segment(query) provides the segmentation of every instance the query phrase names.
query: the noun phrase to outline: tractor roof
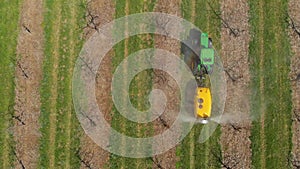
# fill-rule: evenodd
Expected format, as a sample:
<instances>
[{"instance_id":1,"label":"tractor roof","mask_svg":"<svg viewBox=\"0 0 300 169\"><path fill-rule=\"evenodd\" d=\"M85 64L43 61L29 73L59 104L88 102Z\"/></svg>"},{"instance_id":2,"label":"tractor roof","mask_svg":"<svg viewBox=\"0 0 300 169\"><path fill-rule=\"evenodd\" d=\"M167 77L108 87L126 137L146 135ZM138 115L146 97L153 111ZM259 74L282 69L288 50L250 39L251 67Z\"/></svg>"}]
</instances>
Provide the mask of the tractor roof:
<instances>
[{"instance_id":1,"label":"tractor roof","mask_svg":"<svg viewBox=\"0 0 300 169\"><path fill-rule=\"evenodd\" d=\"M208 48L209 40L209 38L207 33L202 33L201 36L201 45L205 47L206 48Z\"/></svg>"}]
</instances>

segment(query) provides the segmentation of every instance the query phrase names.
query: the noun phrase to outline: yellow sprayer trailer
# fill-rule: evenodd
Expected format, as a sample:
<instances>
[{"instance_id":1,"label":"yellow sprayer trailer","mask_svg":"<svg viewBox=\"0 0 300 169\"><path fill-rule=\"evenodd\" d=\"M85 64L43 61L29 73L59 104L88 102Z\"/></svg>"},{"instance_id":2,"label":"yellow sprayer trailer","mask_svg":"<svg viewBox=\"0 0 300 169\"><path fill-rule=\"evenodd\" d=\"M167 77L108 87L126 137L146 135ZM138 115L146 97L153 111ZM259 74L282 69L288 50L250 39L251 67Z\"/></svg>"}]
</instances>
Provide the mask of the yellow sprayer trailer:
<instances>
[{"instance_id":1,"label":"yellow sprayer trailer","mask_svg":"<svg viewBox=\"0 0 300 169\"><path fill-rule=\"evenodd\" d=\"M198 120L201 120L201 123L205 123L209 122L207 120L210 118L211 114L211 109L212 105L211 94L210 89L205 87L197 87L196 89L194 103L194 114L196 118L201 118Z\"/></svg>"}]
</instances>

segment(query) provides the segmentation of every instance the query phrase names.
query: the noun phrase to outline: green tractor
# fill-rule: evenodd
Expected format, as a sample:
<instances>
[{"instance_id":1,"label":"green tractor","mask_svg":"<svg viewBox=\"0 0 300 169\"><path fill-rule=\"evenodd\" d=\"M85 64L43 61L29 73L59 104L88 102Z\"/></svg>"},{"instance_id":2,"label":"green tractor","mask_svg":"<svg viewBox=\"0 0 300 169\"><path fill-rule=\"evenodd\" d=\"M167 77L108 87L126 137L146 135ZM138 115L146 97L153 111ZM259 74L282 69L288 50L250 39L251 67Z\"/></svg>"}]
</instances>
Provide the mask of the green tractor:
<instances>
[{"instance_id":1,"label":"green tractor","mask_svg":"<svg viewBox=\"0 0 300 169\"><path fill-rule=\"evenodd\" d=\"M196 78L199 78L206 74L211 74L213 70L214 58L214 50L212 47L212 42L211 38L209 38L207 33L203 33L195 29L191 29L188 38L183 42L185 43L181 43L181 52L184 56L184 60L191 70ZM187 43L190 47L186 46Z\"/></svg>"},{"instance_id":2,"label":"green tractor","mask_svg":"<svg viewBox=\"0 0 300 169\"><path fill-rule=\"evenodd\" d=\"M210 74L212 73L212 69L214 62L214 49L212 47L212 42L211 40L206 33L202 33L201 36L201 46L203 47L200 52L200 64L204 66L207 71L208 74Z\"/></svg>"},{"instance_id":3,"label":"green tractor","mask_svg":"<svg viewBox=\"0 0 300 169\"><path fill-rule=\"evenodd\" d=\"M212 47L212 40L209 38L207 33L202 33L195 29L191 29L188 37L181 45L181 52L184 56L184 61L189 67L193 73L197 82L196 90L191 88L186 91L195 90L194 97L191 97L191 94L187 95L187 100L191 100L191 98L195 98L189 102L193 102L193 110L187 110L190 112L194 112L194 116L200 123L204 124L208 123L209 119L211 115L212 103L212 98L210 89L210 85L209 78L205 78L210 74L211 74L213 70L214 60L214 50Z\"/></svg>"}]
</instances>

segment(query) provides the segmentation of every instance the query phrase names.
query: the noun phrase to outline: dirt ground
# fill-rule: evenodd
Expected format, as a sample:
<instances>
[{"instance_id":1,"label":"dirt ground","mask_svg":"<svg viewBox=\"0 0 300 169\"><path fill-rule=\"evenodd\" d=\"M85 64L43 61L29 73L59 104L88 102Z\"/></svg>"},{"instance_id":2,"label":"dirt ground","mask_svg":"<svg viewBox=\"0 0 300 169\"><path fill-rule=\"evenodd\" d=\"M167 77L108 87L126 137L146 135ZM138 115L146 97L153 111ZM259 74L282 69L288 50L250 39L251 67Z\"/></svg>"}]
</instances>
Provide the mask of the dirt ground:
<instances>
[{"instance_id":1,"label":"dirt ground","mask_svg":"<svg viewBox=\"0 0 300 169\"><path fill-rule=\"evenodd\" d=\"M165 94L168 101L167 106L165 111L161 117L161 119L156 119L154 122L154 128L155 134L161 133L169 127L164 125L163 121L165 121L167 125L171 126L174 120L173 115L168 112L179 112L178 106L179 100L178 96L176 91L180 91L179 90L176 83L173 78L165 73L155 69L154 74L155 72L153 88L155 88L163 90ZM171 168L176 168L176 161L179 160L176 156L176 147L164 153L153 157L155 162L152 168L160 168L156 164L160 164L164 168L173 169ZM155 35L155 48L163 49L171 52L179 56L180 56L180 45L178 41L166 37ZM175 15L180 16L180 0L174 0L168 1L158 0L155 7L154 12L162 12ZM163 79L160 77L164 77Z\"/></svg>"},{"instance_id":2,"label":"dirt ground","mask_svg":"<svg viewBox=\"0 0 300 169\"><path fill-rule=\"evenodd\" d=\"M101 109L105 114L106 120L110 121L111 117L110 114L112 106L111 101L110 89L112 73L111 64L111 57L113 56L113 52L109 52L103 60L97 73L96 86L96 96L98 104ZM93 0L88 3L87 18L88 26L84 29L85 39L87 39L96 31L95 29L100 27L108 23L114 19L114 6L113 1L109 0ZM103 168L107 163L109 159L109 153L102 149L96 144L86 135L84 134L81 140L81 151L80 151L82 162L81 168L87 168L87 166L94 168Z\"/></svg>"},{"instance_id":3,"label":"dirt ground","mask_svg":"<svg viewBox=\"0 0 300 169\"><path fill-rule=\"evenodd\" d=\"M42 79L43 43L43 30L42 26L43 16L43 2L36 0L24 0L21 11L20 26L20 31L17 49L18 57L16 68L16 77L15 122L13 130L16 143L16 160L15 164L16 168L22 168L22 165L27 168L37 168L39 151L38 142L40 136L39 129L40 101L39 87ZM225 113L238 113L249 114L249 109L248 100L250 76L248 62L248 51L250 38L248 20L249 19L248 12L249 8L246 0L235 0L231 1L221 0L221 4L222 16L231 27L237 29L238 36L236 37L226 28L222 27L221 38L222 49L220 54L225 68L232 77L227 76L227 100ZM222 132L221 141L224 161L230 166L238 162L235 168L251 168L250 130L251 122L237 123L222 125ZM291 44L294 54L292 61L290 77L292 81L294 113L293 134L293 151L294 159L300 159L300 48L300 37L290 29ZM177 87L175 81L165 73L159 71L155 71L154 84L154 88L162 89L165 93L168 100L167 109L160 119L154 120L154 127L155 135L162 132L168 128L161 120L165 121L167 125L171 125L173 121L172 117L166 113L170 111L174 112L178 111L178 104L179 100L176 93ZM114 12L115 10L113 2L109 0L92 0L88 4L87 19L88 24L84 31L86 40L97 30L94 30L114 19ZM111 58L114 52L110 52L104 59L100 69L98 71L97 85L97 97L98 103L104 111L108 121L111 119L110 114L112 106L111 102L110 87L112 74L111 65ZM87 168L87 165L93 168L103 168L107 163L109 159L109 153L97 146L88 136L84 135L81 139L81 152L82 164L81 168ZM180 0L174 0L168 1L158 0L154 10L157 12L163 12L180 16ZM175 164L179 160L176 156L176 147L165 153L154 157L155 162L159 164L164 168L176 168ZM180 44L175 40L157 35L155 37L155 47L167 50L179 55L180 51ZM296 0L291 0L289 6L291 16L300 28L300 1ZM159 168L156 164L152 168Z\"/></svg>"},{"instance_id":4,"label":"dirt ground","mask_svg":"<svg viewBox=\"0 0 300 169\"><path fill-rule=\"evenodd\" d=\"M232 114L236 116L246 117L250 115L249 100L248 93L249 95L249 89L250 75L248 61L248 52L250 36L249 35L249 27L248 22L249 16L248 14L249 8L246 0L235 0L231 1L221 0L221 5L222 17L235 32L237 35L236 37L229 29L222 26L221 37L221 45L222 43L221 56L225 70L228 72L227 77L227 99L224 114ZM223 158L226 165L236 168L251 168L251 141L249 140L251 123L248 119L248 121L243 121L239 123L225 124L222 125L222 132L221 139Z\"/></svg>"},{"instance_id":5,"label":"dirt ground","mask_svg":"<svg viewBox=\"0 0 300 169\"><path fill-rule=\"evenodd\" d=\"M291 43L293 55L291 63L291 69L290 78L292 81L292 89L293 113L294 113L293 120L294 118L293 125L293 149L292 151L293 157L292 161L294 165L296 165L300 166L300 112L300 35L298 35L291 29L290 28L289 33L291 39ZM290 16L294 21L297 26L297 29L300 30L300 1L296 0L291 0L289 3L289 14ZM298 167L294 166L294 169Z\"/></svg>"},{"instance_id":6,"label":"dirt ground","mask_svg":"<svg viewBox=\"0 0 300 169\"><path fill-rule=\"evenodd\" d=\"M43 30L42 26L43 16L43 2L38 0L24 0L21 11L20 26L20 31L18 39L17 51L16 80L16 88L15 110L14 138L16 142L16 160L15 164L16 168L20 168L24 167L29 168L37 168L39 150L38 141L40 136L39 129L40 101L39 87L42 77L43 44Z\"/></svg>"}]
</instances>

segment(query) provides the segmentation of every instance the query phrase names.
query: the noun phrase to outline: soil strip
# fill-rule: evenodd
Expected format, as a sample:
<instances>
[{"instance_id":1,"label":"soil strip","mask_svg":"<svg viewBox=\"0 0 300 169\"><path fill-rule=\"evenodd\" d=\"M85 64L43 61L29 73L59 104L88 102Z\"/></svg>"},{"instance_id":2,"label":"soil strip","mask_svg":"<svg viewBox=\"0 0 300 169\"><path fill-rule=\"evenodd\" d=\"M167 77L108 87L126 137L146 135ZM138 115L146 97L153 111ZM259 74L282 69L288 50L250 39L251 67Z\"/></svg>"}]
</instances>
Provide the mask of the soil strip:
<instances>
[{"instance_id":1,"label":"soil strip","mask_svg":"<svg viewBox=\"0 0 300 169\"><path fill-rule=\"evenodd\" d=\"M168 101L167 106L161 117L157 119L153 122L154 126L154 135L164 132L164 130L168 129L167 126L171 126L174 120L174 115L170 114L170 112L179 112L178 106L179 98L175 91L179 91L179 90L174 79L164 72L158 70L154 70L153 84L153 88L155 88L163 90L166 97ZM176 156L176 146L168 151L162 154L153 157L154 163L153 168L169 168L171 169L176 168L176 163L179 159ZM155 35L155 48L163 49L171 52L179 56L180 56L180 43L176 40L163 36ZM156 12L162 12L174 15L180 16L181 12L180 11L180 0L176 0L166 1L158 0L154 10ZM159 62L164 62L163 60Z\"/></svg>"},{"instance_id":2,"label":"soil strip","mask_svg":"<svg viewBox=\"0 0 300 169\"><path fill-rule=\"evenodd\" d=\"M229 124L223 124L221 137L223 164L224 162L227 166L231 166L237 168L251 168L251 143L249 137L251 133L250 132L251 122L247 119L250 115L249 99L247 93L249 93L250 74L248 60L248 53L250 37L249 34L249 26L248 22L249 18L249 7L246 0L235 0L231 1L221 0L221 17L226 23L228 27L222 26L221 37L221 44L222 48L221 53L225 71L231 76L227 76L227 97L224 115L229 114L236 116L246 117L245 121L242 118L240 123L233 122ZM235 34L232 34L231 30L235 31Z\"/></svg>"},{"instance_id":3,"label":"soil strip","mask_svg":"<svg viewBox=\"0 0 300 169\"><path fill-rule=\"evenodd\" d=\"M15 162L15 168L37 168L39 152L38 142L40 137L39 129L40 101L40 96L39 89L42 77L43 47L43 41L44 41L42 24L43 20L43 1L37 0L24 0L21 11L21 18L19 23L21 28L18 39L17 52L18 55L16 73L16 87L15 91L16 95L15 102L15 115L16 119L14 126L14 137L16 144L16 153L17 159Z\"/></svg>"},{"instance_id":4,"label":"soil strip","mask_svg":"<svg viewBox=\"0 0 300 169\"><path fill-rule=\"evenodd\" d=\"M98 104L105 116L107 121L111 121L111 115L112 103L111 99L110 88L112 76L112 69L111 59L114 53L111 51L104 57L102 61L96 77L96 96ZM85 33L85 38L88 39L97 29L113 20L114 18L114 12L115 10L113 1L107 0L98 0L96 1L89 1L87 5L87 26L84 31ZM103 167L109 163L109 157L110 153L101 148L88 136L84 134L81 139L81 145L80 156L82 164L81 167L82 169L87 168L105 168Z\"/></svg>"},{"instance_id":5,"label":"soil strip","mask_svg":"<svg viewBox=\"0 0 300 169\"><path fill-rule=\"evenodd\" d=\"M300 35L299 35L292 29L290 29L289 32L291 42L291 46L293 54L293 56L291 60L291 69L290 78L292 82L292 87L293 115L293 128L292 126L293 134L293 142L292 157L291 161L294 168L300 167L300 113ZM290 0L289 3L289 13L290 17L293 21L296 26L297 29L300 30L300 1L296 0Z\"/></svg>"}]
</instances>

